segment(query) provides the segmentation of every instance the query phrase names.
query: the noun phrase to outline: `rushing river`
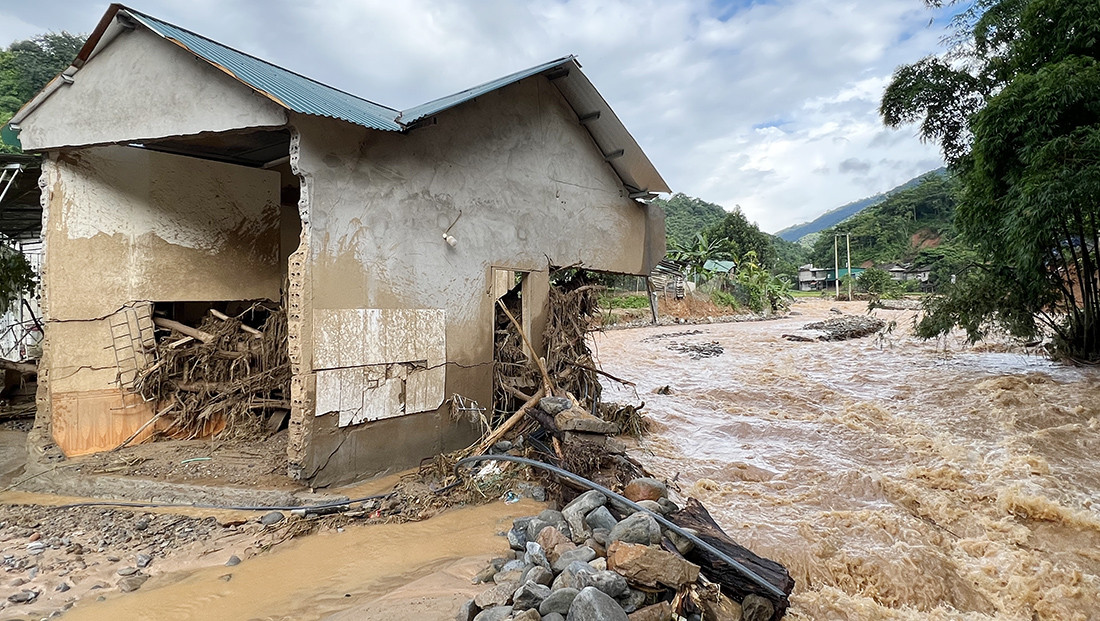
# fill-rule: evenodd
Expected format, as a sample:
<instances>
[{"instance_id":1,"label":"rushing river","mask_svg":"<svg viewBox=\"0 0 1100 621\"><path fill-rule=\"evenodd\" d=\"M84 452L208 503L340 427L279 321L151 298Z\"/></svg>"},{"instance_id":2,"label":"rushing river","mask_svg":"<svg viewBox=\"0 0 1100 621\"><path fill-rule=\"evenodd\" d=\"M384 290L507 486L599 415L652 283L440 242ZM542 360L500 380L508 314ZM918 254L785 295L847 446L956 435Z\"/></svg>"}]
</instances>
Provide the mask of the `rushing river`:
<instances>
[{"instance_id":1,"label":"rushing river","mask_svg":"<svg viewBox=\"0 0 1100 621\"><path fill-rule=\"evenodd\" d=\"M696 495L731 536L758 553L784 563L796 580L790 619L940 619L1097 620L1100 612L1100 370L1055 365L1042 358L995 347L965 348L960 340L921 342L908 335L912 312L878 312L897 324L885 337L828 343L789 342L781 337L807 322L831 317L831 305L852 313L864 313L865 303L835 304L816 300L794 306L803 315L769 322L657 327L607 332L596 339L600 361L609 373L637 381L636 389L607 385L606 400L644 400L656 430L637 446L638 455L655 473L677 481L681 496ZM720 356L694 358L680 351L684 345L713 353L713 343L722 347Z\"/></svg>"}]
</instances>

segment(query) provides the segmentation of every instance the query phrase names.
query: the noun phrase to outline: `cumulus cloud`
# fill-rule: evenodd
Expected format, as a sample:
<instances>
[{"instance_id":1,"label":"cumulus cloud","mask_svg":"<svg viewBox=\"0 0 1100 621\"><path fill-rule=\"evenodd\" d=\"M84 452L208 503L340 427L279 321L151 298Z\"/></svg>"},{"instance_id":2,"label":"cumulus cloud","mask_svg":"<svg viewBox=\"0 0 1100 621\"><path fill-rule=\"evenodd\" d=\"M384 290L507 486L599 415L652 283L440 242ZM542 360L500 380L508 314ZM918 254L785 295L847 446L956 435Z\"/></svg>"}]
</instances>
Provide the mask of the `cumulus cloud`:
<instances>
[{"instance_id":1,"label":"cumulus cloud","mask_svg":"<svg viewBox=\"0 0 1100 621\"><path fill-rule=\"evenodd\" d=\"M577 54L586 72L638 140L673 189L730 207L740 204L746 216L770 232L812 218L824 210L890 188L941 163L934 146L919 143L913 130L885 130L877 114L878 99L894 68L938 50L943 24L914 0L785 0L708 3L702 0L332 0L281 0L227 3L220 0L135 0L135 8L381 104L402 109L568 53ZM89 31L106 7L79 0L47 0L0 7L0 36L9 41L49 30Z\"/></svg>"}]
</instances>

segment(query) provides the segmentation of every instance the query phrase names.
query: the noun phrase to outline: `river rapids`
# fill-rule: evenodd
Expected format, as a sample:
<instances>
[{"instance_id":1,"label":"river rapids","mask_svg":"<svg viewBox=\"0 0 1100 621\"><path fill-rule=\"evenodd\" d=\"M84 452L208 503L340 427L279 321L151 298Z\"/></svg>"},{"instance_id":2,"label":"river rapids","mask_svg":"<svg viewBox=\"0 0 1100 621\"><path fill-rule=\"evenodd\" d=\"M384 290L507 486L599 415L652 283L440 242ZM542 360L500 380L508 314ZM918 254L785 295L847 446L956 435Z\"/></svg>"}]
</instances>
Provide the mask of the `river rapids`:
<instances>
[{"instance_id":1,"label":"river rapids","mask_svg":"<svg viewBox=\"0 0 1100 621\"><path fill-rule=\"evenodd\" d=\"M732 537L759 554L783 562L797 581L788 618L797 620L922 619L1098 620L1100 609L1100 369L1069 368L1004 346L967 347L960 339L921 342L909 335L913 312L879 311L875 314L894 324L884 335L843 342L790 342L781 337L809 322L836 316L830 306L852 313L865 313L865 303L837 304L816 300L793 307L800 315L774 321L646 328L606 332L594 339L605 371L636 382L636 388L606 384L605 400L643 400L656 429L636 446L636 455L656 474L675 480L682 496L697 496Z\"/></svg>"}]
</instances>

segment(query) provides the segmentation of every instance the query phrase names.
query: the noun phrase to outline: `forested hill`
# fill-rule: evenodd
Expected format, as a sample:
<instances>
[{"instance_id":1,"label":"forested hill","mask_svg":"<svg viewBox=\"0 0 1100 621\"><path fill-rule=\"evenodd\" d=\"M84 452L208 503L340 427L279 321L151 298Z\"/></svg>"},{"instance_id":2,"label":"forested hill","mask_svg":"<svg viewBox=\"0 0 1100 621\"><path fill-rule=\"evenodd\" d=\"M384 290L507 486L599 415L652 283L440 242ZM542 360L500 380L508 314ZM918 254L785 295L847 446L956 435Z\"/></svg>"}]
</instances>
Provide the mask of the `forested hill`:
<instances>
[{"instance_id":1,"label":"forested hill","mask_svg":"<svg viewBox=\"0 0 1100 621\"><path fill-rule=\"evenodd\" d=\"M894 194L914 186L923 178L930 174L944 174L946 169L940 168L910 180L886 192L852 202L827 212L812 221L788 227L777 232L776 236L788 241L796 241L809 234L818 232L830 227L834 226L867 208L881 203Z\"/></svg>"},{"instance_id":2,"label":"forested hill","mask_svg":"<svg viewBox=\"0 0 1100 621\"><path fill-rule=\"evenodd\" d=\"M719 205L701 200L678 192L668 199L657 199L652 202L662 207L666 215L666 235L669 247L686 245L691 243L696 234L709 227L716 225L726 217L727 213L725 209Z\"/></svg>"},{"instance_id":3,"label":"forested hill","mask_svg":"<svg viewBox=\"0 0 1100 621\"><path fill-rule=\"evenodd\" d=\"M953 177L934 171L911 182L909 187L893 192L878 204L868 207L836 226L823 230L814 242L811 257L815 265L832 265L834 260L833 234L850 235L852 266L858 266L869 262L879 265L887 263L916 261L923 251L951 244L956 235L953 219L957 200L957 180ZM841 255L843 260L845 238L841 237Z\"/></svg>"}]
</instances>

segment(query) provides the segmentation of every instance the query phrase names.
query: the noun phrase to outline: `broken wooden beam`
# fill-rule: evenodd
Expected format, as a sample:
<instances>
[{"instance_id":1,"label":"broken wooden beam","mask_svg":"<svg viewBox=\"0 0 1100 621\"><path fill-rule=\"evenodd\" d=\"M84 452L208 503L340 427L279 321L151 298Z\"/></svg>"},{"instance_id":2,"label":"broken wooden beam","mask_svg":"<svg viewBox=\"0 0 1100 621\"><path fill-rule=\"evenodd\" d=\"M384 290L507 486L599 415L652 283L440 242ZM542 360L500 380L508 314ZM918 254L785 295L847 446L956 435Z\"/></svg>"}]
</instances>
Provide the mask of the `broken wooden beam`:
<instances>
[{"instance_id":1,"label":"broken wooden beam","mask_svg":"<svg viewBox=\"0 0 1100 621\"><path fill-rule=\"evenodd\" d=\"M683 509L669 516L670 520L680 527L693 530L701 540L716 548L786 594L790 594L794 586L794 581L785 567L779 563L757 555L737 543L722 530L699 501L690 497ZM696 546L685 555L686 559L700 566L703 573L708 579L721 585L722 592L739 602L749 595L755 594L767 598L774 606L773 620L781 619L789 605L789 599L785 597L780 600L759 585L745 578L743 574L715 555L700 547Z\"/></svg>"},{"instance_id":2,"label":"broken wooden beam","mask_svg":"<svg viewBox=\"0 0 1100 621\"><path fill-rule=\"evenodd\" d=\"M177 321L160 317L154 317L153 321L156 326L168 329L174 330L186 336L190 336L204 343L209 343L217 339L214 335L206 332L186 325Z\"/></svg>"},{"instance_id":3,"label":"broken wooden beam","mask_svg":"<svg viewBox=\"0 0 1100 621\"><path fill-rule=\"evenodd\" d=\"M258 338L262 336L262 332L257 329L247 325L242 322L239 327L243 331L253 335ZM208 310L213 316L221 320L226 321L231 320L231 317L215 309L212 308Z\"/></svg>"}]
</instances>

